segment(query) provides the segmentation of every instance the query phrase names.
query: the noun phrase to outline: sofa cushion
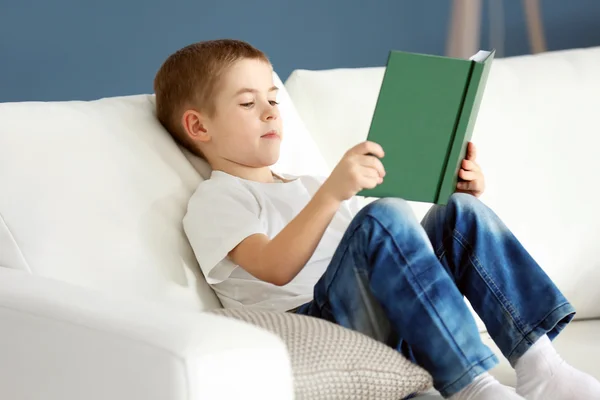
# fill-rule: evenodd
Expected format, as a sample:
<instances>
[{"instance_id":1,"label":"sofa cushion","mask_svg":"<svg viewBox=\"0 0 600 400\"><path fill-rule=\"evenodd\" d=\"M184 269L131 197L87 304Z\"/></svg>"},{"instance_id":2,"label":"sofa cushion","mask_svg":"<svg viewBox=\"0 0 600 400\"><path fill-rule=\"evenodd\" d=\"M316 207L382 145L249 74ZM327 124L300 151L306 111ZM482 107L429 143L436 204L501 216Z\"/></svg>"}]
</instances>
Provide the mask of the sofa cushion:
<instances>
[{"instance_id":1,"label":"sofa cushion","mask_svg":"<svg viewBox=\"0 0 600 400\"><path fill-rule=\"evenodd\" d=\"M500 216L577 308L577 318L600 317L600 293L595 287L600 278L600 261L596 249L600 239L600 209L596 204L600 194L598 182L600 137L600 73L600 47L543 53L495 60L492 66L473 137L479 151L479 161L486 176L487 190L482 199ZM366 138L383 75L384 67L317 71L295 70L285 84L299 113L321 149L330 167L334 165L346 149ZM418 216L423 216L430 205L411 202Z\"/></svg>"},{"instance_id":2,"label":"sofa cushion","mask_svg":"<svg viewBox=\"0 0 600 400\"><path fill-rule=\"evenodd\" d=\"M210 311L216 314L245 321L274 333L281 338L287 347L292 363L296 399L316 400L359 399L397 400L417 392L422 392L432 387L432 378L425 370L408 360L395 350L367 336L324 320L298 314L242 309L222 309Z\"/></svg>"},{"instance_id":3,"label":"sofa cushion","mask_svg":"<svg viewBox=\"0 0 600 400\"><path fill-rule=\"evenodd\" d=\"M96 289L137 296L193 310L201 310L221 306L204 280L182 229L182 220L189 198L201 179L157 120L149 96L140 95L90 101L5 103L0 105L0 259L0 266L19 269Z\"/></svg>"}]
</instances>

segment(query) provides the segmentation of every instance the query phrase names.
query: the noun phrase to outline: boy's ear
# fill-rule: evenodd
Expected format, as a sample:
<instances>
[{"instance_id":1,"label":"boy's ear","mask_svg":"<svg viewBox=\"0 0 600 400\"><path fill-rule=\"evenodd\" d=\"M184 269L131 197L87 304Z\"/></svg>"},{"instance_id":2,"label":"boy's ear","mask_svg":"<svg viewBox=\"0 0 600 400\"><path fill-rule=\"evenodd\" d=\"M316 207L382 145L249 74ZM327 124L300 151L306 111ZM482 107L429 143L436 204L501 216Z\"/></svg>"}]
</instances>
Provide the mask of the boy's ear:
<instances>
[{"instance_id":1,"label":"boy's ear","mask_svg":"<svg viewBox=\"0 0 600 400\"><path fill-rule=\"evenodd\" d=\"M182 124L185 131L187 135L191 137L191 139L196 141L207 142L210 140L210 136L205 126L205 119L201 113L197 111L192 109L188 109L183 113L182 120Z\"/></svg>"}]
</instances>

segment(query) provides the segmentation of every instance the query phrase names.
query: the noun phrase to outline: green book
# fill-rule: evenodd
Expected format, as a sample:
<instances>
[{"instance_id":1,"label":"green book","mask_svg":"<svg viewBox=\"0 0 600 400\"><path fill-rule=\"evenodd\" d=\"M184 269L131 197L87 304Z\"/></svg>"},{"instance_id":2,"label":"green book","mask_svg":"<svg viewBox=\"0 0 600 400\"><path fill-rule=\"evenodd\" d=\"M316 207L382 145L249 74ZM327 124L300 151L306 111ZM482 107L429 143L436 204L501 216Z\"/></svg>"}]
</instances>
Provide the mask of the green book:
<instances>
[{"instance_id":1,"label":"green book","mask_svg":"<svg viewBox=\"0 0 600 400\"><path fill-rule=\"evenodd\" d=\"M461 163L465 157L467 145L471 138L490 67L495 54L493 49L491 52L481 51L469 59L464 59L396 51L390 52L384 76L368 134L368 140L378 143L383 147L386 156L381 160L387 172L383 183L373 189L360 191L358 195L369 197L396 197L411 201L441 204L446 204L451 194L455 192Z\"/></svg>"}]
</instances>

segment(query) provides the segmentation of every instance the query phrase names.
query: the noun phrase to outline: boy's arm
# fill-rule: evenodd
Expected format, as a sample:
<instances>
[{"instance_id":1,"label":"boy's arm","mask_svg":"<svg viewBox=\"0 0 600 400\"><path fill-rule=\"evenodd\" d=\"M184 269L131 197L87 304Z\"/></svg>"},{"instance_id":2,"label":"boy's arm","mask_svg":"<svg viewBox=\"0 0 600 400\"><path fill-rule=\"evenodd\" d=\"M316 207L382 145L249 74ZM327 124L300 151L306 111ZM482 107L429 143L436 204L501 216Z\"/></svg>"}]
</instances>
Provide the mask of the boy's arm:
<instances>
[{"instance_id":1,"label":"boy's arm","mask_svg":"<svg viewBox=\"0 0 600 400\"><path fill-rule=\"evenodd\" d=\"M368 154L383 158L383 152L380 146L371 142L364 142L349 150L326 181L303 210L277 235L271 241L266 235L260 234L251 235L235 247L229 254L232 261L243 268L258 279L281 286L290 282L306 264L314 252L324 233L343 200L350 198L362 189L372 188L381 183L385 172L379 159Z\"/></svg>"},{"instance_id":2,"label":"boy's arm","mask_svg":"<svg viewBox=\"0 0 600 400\"><path fill-rule=\"evenodd\" d=\"M265 234L255 234L250 236L243 241L229 253L232 260L258 279L280 286L288 284L306 264L314 252L326 229L340 205L336 200L317 193L307 205L280 233L271 240Z\"/></svg>"}]
</instances>

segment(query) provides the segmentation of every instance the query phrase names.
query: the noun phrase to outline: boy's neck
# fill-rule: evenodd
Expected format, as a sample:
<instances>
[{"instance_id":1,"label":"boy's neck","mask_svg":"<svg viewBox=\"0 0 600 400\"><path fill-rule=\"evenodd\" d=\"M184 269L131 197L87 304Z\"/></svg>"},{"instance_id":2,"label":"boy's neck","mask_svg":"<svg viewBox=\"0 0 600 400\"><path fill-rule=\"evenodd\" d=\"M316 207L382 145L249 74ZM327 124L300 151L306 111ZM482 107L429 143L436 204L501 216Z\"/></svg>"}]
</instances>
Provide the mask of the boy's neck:
<instances>
[{"instance_id":1,"label":"boy's neck","mask_svg":"<svg viewBox=\"0 0 600 400\"><path fill-rule=\"evenodd\" d=\"M240 178L252 181L264 183L274 183L274 177L272 172L269 167L250 167L242 165L230 163L216 163L210 167L214 170L221 171Z\"/></svg>"}]
</instances>

